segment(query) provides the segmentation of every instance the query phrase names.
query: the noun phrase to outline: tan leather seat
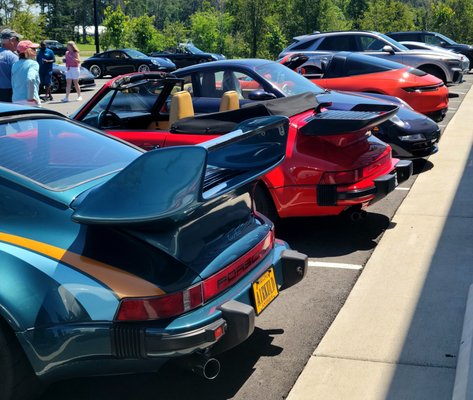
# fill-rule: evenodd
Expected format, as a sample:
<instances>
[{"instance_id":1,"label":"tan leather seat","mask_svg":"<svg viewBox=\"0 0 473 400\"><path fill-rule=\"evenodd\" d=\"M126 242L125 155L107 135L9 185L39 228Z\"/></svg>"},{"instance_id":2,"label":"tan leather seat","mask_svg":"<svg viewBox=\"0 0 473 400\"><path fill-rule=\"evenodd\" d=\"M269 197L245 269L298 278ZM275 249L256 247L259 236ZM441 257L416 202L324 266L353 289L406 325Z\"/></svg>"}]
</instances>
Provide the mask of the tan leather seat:
<instances>
[{"instance_id":1,"label":"tan leather seat","mask_svg":"<svg viewBox=\"0 0 473 400\"><path fill-rule=\"evenodd\" d=\"M240 108L239 99L238 93L235 91L228 91L223 94L221 101L219 111L226 111L235 110Z\"/></svg>"},{"instance_id":2,"label":"tan leather seat","mask_svg":"<svg viewBox=\"0 0 473 400\"><path fill-rule=\"evenodd\" d=\"M192 97L188 91L179 91L174 94L171 100L170 112L169 119L169 127L176 121L183 118L194 116L194 111L192 101Z\"/></svg>"}]
</instances>

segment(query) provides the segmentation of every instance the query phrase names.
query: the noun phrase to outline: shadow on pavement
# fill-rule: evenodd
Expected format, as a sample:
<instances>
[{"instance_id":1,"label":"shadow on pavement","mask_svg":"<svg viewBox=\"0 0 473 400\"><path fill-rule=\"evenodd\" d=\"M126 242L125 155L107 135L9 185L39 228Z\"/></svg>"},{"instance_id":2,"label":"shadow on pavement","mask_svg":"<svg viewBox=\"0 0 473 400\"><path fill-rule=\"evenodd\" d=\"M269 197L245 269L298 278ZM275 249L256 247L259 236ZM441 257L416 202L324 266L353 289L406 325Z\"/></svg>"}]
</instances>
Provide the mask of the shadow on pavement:
<instances>
[{"instance_id":1,"label":"shadow on pavement","mask_svg":"<svg viewBox=\"0 0 473 400\"><path fill-rule=\"evenodd\" d=\"M376 245L380 236L387 229L393 228L389 218L382 214L368 212L367 216L364 220L357 222L353 222L343 216L333 217L293 218L282 220L276 225L276 236L288 242L292 248L294 248L301 252L305 253L310 257L331 257L340 256L363 250L372 250Z\"/></svg>"}]
</instances>

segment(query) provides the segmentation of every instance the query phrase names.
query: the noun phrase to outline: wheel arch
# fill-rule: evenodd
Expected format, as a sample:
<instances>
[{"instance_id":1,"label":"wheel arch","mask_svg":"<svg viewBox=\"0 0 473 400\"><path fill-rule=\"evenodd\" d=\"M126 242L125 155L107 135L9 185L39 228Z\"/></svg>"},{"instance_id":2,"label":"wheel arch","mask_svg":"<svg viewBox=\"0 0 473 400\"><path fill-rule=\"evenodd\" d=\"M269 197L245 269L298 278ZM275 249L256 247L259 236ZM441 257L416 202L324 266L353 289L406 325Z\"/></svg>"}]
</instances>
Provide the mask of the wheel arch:
<instances>
[{"instance_id":1,"label":"wheel arch","mask_svg":"<svg viewBox=\"0 0 473 400\"><path fill-rule=\"evenodd\" d=\"M445 70L440 65L434 64L423 64L416 67L416 68L423 71L427 73L435 76L442 80L445 84L447 81L447 74Z\"/></svg>"}]
</instances>

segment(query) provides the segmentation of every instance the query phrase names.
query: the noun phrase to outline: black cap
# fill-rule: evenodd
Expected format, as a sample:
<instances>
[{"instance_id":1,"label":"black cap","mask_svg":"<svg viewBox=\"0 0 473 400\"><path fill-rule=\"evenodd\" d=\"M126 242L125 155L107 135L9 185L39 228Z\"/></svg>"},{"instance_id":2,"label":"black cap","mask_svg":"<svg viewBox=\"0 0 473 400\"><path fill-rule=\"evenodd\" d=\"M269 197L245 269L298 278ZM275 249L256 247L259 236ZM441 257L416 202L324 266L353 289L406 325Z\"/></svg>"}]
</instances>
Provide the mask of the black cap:
<instances>
[{"instance_id":1,"label":"black cap","mask_svg":"<svg viewBox=\"0 0 473 400\"><path fill-rule=\"evenodd\" d=\"M13 30L6 28L7 29L3 29L0 33L1 39L9 39L16 38L19 40L23 38L24 37Z\"/></svg>"}]
</instances>

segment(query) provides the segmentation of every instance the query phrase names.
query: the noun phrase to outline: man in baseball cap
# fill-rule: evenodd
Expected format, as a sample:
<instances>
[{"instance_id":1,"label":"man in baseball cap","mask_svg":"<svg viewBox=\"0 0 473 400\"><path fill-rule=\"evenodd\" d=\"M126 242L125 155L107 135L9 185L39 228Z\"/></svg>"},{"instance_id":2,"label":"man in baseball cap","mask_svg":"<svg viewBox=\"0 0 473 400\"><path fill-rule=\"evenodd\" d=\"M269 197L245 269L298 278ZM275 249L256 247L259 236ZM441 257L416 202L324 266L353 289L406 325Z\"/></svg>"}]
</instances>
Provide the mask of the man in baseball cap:
<instances>
[{"instance_id":1,"label":"man in baseball cap","mask_svg":"<svg viewBox=\"0 0 473 400\"><path fill-rule=\"evenodd\" d=\"M1 30L0 34L3 44L4 47L14 52L16 51L16 48L19 42L23 37L22 35L8 28Z\"/></svg>"},{"instance_id":2,"label":"man in baseball cap","mask_svg":"<svg viewBox=\"0 0 473 400\"><path fill-rule=\"evenodd\" d=\"M23 36L12 30L7 28L0 32L1 47L0 48L0 101L8 102L12 102L12 92L11 73L12 65L18 60L18 56L16 53L16 49L19 41Z\"/></svg>"}]
</instances>

